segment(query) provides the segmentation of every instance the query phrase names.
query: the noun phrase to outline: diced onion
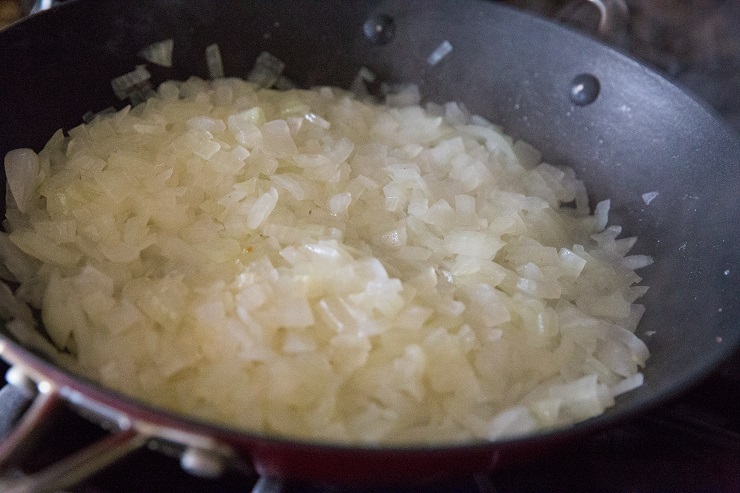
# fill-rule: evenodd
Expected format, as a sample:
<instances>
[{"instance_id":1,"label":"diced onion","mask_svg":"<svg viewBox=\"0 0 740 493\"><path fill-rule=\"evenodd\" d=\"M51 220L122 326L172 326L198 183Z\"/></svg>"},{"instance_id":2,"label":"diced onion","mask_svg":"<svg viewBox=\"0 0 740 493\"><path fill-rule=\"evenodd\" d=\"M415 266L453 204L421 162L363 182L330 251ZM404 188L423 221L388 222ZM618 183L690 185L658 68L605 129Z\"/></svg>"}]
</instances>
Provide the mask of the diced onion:
<instances>
[{"instance_id":1,"label":"diced onion","mask_svg":"<svg viewBox=\"0 0 740 493\"><path fill-rule=\"evenodd\" d=\"M276 91L265 88L290 85L283 78L284 62L262 52L248 81L225 79L217 44L206 50L212 82L194 78L163 83L156 92L147 90L149 75L143 66L111 83L119 98L151 97L146 104L93 116L66 136L59 131L39 154L27 149L11 151L5 160L9 191L5 233L0 233L1 275L19 284L15 293L0 285L0 312L13 336L74 371L157 406L262 433L342 443L447 443L478 439L497 440L569 424L598 415L614 403L614 397L640 386L649 349L634 333L644 309L634 301L645 292L634 271L653 261L647 255L627 255L637 240L621 237L621 228L608 225L610 201L599 202L591 216L585 187L572 170L541 163L541 153L528 144L515 141L459 103L419 105L421 94L416 86L387 87L387 105L370 104L336 88ZM442 43L429 61L432 66L450 53L451 45ZM151 63L155 49L169 51L171 44L163 41L141 52ZM46 334L36 331L30 307L40 309ZM375 75L361 68L358 78L362 84L375 82Z\"/></svg>"},{"instance_id":2,"label":"diced onion","mask_svg":"<svg viewBox=\"0 0 740 493\"><path fill-rule=\"evenodd\" d=\"M154 64L166 67L172 67L173 62L174 40L170 38L150 44L139 51L138 55L142 58Z\"/></svg>"},{"instance_id":3,"label":"diced onion","mask_svg":"<svg viewBox=\"0 0 740 493\"><path fill-rule=\"evenodd\" d=\"M443 40L427 58L427 63L431 66L436 66L439 62L453 51L453 47L449 41Z\"/></svg>"},{"instance_id":4,"label":"diced onion","mask_svg":"<svg viewBox=\"0 0 740 493\"><path fill-rule=\"evenodd\" d=\"M22 213L26 212L34 199L33 192L37 184L40 170L40 165L39 158L33 150L29 149L15 149L6 154L4 162L8 188L18 210Z\"/></svg>"},{"instance_id":5,"label":"diced onion","mask_svg":"<svg viewBox=\"0 0 740 493\"><path fill-rule=\"evenodd\" d=\"M642 194L642 198L645 204L648 205L656 198L660 195L658 191L652 191L654 192L649 192Z\"/></svg>"},{"instance_id":6,"label":"diced onion","mask_svg":"<svg viewBox=\"0 0 740 493\"><path fill-rule=\"evenodd\" d=\"M247 78L247 80L261 87L268 88L272 87L276 82L282 73L285 67L284 62L268 52L262 52L257 58L253 67Z\"/></svg>"},{"instance_id":7,"label":"diced onion","mask_svg":"<svg viewBox=\"0 0 740 493\"><path fill-rule=\"evenodd\" d=\"M214 43L206 47L205 53L209 76L212 79L224 78L224 71L221 53L218 44Z\"/></svg>"},{"instance_id":8,"label":"diced onion","mask_svg":"<svg viewBox=\"0 0 740 493\"><path fill-rule=\"evenodd\" d=\"M138 65L136 69L121 76L114 78L111 82L112 89L117 97L121 100L131 97L134 94L143 90L149 89L148 80L152 77L144 65Z\"/></svg>"}]
</instances>

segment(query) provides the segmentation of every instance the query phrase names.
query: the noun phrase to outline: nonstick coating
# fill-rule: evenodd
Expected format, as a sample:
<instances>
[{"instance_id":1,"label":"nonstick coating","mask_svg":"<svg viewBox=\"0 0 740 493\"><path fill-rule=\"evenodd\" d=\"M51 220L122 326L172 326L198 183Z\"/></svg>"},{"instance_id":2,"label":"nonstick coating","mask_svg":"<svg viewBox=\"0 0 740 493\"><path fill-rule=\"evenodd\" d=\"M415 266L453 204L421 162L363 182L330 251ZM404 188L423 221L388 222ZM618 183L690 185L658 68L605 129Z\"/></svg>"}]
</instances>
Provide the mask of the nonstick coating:
<instances>
[{"instance_id":1,"label":"nonstick coating","mask_svg":"<svg viewBox=\"0 0 740 493\"><path fill-rule=\"evenodd\" d=\"M612 198L612 222L623 226L628 235L640 236L634 252L653 255L656 263L640 272L650 289L643 300L648 309L638 331L652 351L642 388L625 395L603 416L568 430L497 444L477 444L441 449L374 449L338 447L273 439L202 425L154 411L67 375L70 384L125 410L210 433L248 452L262 472L312 479L365 479L381 473L385 479L420 479L479 470L519 459L552 443L606 425L685 390L709 372L738 345L739 288L740 148L738 137L699 102L641 64L581 34L499 4L475 0L425 1L288 0L260 1L161 0L157 1L74 0L20 22L0 34L0 156L17 147L41 148L56 129L76 126L85 112L123 105L112 93L110 80L145 62L136 55L143 46L168 38L174 38L174 68L148 67L157 82L206 75L205 46L218 42L227 76L245 77L260 52L267 51L286 62L286 75L300 86L329 85L348 87L360 67L368 67L385 83L417 83L426 101L461 101L471 110L502 125L507 133L536 145L551 164L570 164L585 181L593 201ZM569 98L573 79L583 73L597 78L600 90L594 102L579 107ZM427 57L446 39L454 50L433 67ZM648 206L641 196L648 192L660 193Z\"/></svg>"}]
</instances>

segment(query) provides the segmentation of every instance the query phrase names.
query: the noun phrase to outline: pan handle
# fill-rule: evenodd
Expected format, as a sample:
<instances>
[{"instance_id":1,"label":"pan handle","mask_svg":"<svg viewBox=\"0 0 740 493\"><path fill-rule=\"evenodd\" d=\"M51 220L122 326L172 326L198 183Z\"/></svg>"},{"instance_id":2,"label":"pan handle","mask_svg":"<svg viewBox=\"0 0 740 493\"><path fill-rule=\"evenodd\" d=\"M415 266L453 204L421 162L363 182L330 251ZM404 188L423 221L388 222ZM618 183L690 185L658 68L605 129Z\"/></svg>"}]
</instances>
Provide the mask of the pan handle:
<instances>
[{"instance_id":1,"label":"pan handle","mask_svg":"<svg viewBox=\"0 0 740 493\"><path fill-rule=\"evenodd\" d=\"M73 485L89 477L141 447L148 442L148 437L129 428L119 430L38 472L28 475L22 474L20 467L41 443L47 427L51 424L63 401L58 392L46 382L35 383L14 366L5 374L8 383L0 392L0 407L7 413L2 424L4 437L0 443L0 491L7 493L31 493L54 492Z\"/></svg>"},{"instance_id":2,"label":"pan handle","mask_svg":"<svg viewBox=\"0 0 740 493\"><path fill-rule=\"evenodd\" d=\"M255 471L246 452L239 454L234 448L210 435L193 430L188 425L168 426L146 419L138 419L117 408L100 402L80 391L66 385L60 384L28 360L26 352L11 341L4 341L0 337L0 357L13 367L6 374L7 385L0 392L0 401L8 397L12 405L0 405L0 410L8 409L11 415L22 416L17 420L11 420L3 431L3 420L0 420L0 493L35 493L56 491L78 483L120 460L130 453L146 445L151 449L180 460L180 467L189 474L205 478L218 478L227 468L240 473L247 477L253 477ZM23 476L22 466L30 464L35 452L42 450L47 427L60 417L59 411L70 410L111 433L38 472Z\"/></svg>"},{"instance_id":3,"label":"pan handle","mask_svg":"<svg viewBox=\"0 0 740 493\"><path fill-rule=\"evenodd\" d=\"M557 13L556 17L559 21L590 32L607 43L623 48L627 48L628 38L629 10L625 0L573 0L568 3Z\"/></svg>"}]
</instances>

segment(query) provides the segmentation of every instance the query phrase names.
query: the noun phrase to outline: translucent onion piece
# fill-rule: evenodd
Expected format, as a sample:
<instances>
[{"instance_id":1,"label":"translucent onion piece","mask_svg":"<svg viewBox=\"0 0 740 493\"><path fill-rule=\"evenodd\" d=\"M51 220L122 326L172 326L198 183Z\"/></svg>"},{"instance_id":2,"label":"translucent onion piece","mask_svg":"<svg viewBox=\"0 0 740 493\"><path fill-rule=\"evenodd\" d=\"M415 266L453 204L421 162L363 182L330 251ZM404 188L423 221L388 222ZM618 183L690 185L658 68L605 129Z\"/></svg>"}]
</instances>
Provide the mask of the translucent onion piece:
<instances>
[{"instance_id":1,"label":"translucent onion piece","mask_svg":"<svg viewBox=\"0 0 740 493\"><path fill-rule=\"evenodd\" d=\"M152 77L144 65L138 65L136 69L121 76L115 78L111 80L111 86L116 96L121 100L128 98L133 92L137 91L137 87L141 87Z\"/></svg>"},{"instance_id":2,"label":"translucent onion piece","mask_svg":"<svg viewBox=\"0 0 740 493\"><path fill-rule=\"evenodd\" d=\"M32 149L16 149L7 153L4 160L5 172L7 179L7 185L9 189L16 206L20 212L25 213L34 199L34 190L37 185L40 166L38 155Z\"/></svg>"},{"instance_id":3,"label":"translucent onion piece","mask_svg":"<svg viewBox=\"0 0 740 493\"><path fill-rule=\"evenodd\" d=\"M206 47L205 53L209 76L212 79L224 78L224 71L221 53L218 44L214 43Z\"/></svg>"},{"instance_id":4,"label":"translucent onion piece","mask_svg":"<svg viewBox=\"0 0 740 493\"><path fill-rule=\"evenodd\" d=\"M274 85L285 68L285 64L279 59L273 55L267 52L261 52L257 58L254 65L247 78L247 80L256 84L261 87L269 88Z\"/></svg>"},{"instance_id":5,"label":"translucent onion piece","mask_svg":"<svg viewBox=\"0 0 740 493\"><path fill-rule=\"evenodd\" d=\"M453 51L453 47L449 41L443 40L427 58L427 62L430 66L434 66L438 64L441 60L447 56Z\"/></svg>"},{"instance_id":6,"label":"translucent onion piece","mask_svg":"<svg viewBox=\"0 0 740 493\"><path fill-rule=\"evenodd\" d=\"M156 65L167 67L172 67L173 61L174 40L170 38L150 44L139 51L138 55L142 58Z\"/></svg>"}]
</instances>

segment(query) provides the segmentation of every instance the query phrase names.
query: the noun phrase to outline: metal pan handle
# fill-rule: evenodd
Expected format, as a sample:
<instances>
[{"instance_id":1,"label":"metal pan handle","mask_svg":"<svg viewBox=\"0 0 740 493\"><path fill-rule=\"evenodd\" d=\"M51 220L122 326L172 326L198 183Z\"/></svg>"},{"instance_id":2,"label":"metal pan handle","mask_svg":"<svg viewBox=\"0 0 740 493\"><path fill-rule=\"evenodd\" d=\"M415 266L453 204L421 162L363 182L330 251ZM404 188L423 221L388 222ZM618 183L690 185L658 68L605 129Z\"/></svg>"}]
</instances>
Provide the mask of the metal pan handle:
<instances>
[{"instance_id":1,"label":"metal pan handle","mask_svg":"<svg viewBox=\"0 0 740 493\"><path fill-rule=\"evenodd\" d=\"M40 444L45 434L46 428L51 424L63 401L56 390L46 382L37 384L15 367L11 367L5 376L8 383L0 392L0 406L5 411L2 426L3 439L0 443L0 491L7 493L33 493L54 492L71 486L111 465L148 442L148 437L131 429L121 429L44 469L31 475L22 474L20 467Z\"/></svg>"}]
</instances>

